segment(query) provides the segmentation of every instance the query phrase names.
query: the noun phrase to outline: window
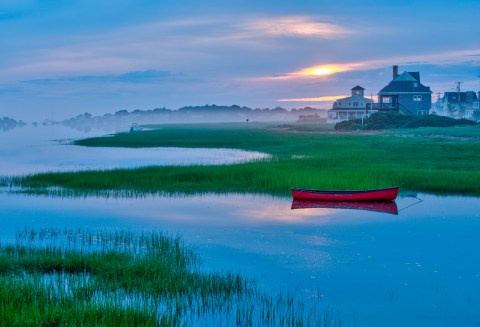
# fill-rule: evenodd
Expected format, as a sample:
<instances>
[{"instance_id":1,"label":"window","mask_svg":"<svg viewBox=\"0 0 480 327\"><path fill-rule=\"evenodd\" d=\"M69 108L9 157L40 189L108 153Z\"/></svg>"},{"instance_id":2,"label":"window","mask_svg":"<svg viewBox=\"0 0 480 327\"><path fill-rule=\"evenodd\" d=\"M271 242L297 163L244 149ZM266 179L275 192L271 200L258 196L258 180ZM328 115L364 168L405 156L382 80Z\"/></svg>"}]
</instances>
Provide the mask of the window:
<instances>
[{"instance_id":1,"label":"window","mask_svg":"<svg viewBox=\"0 0 480 327\"><path fill-rule=\"evenodd\" d=\"M360 95L361 93L358 89L357 91L356 89L355 94Z\"/></svg>"},{"instance_id":2,"label":"window","mask_svg":"<svg viewBox=\"0 0 480 327\"><path fill-rule=\"evenodd\" d=\"M414 82L413 85L413 87L416 87L414 88L418 87L418 83Z\"/></svg>"},{"instance_id":3,"label":"window","mask_svg":"<svg viewBox=\"0 0 480 327\"><path fill-rule=\"evenodd\" d=\"M382 99L383 101L381 102L386 103L391 103L391 97L383 97Z\"/></svg>"},{"instance_id":4,"label":"window","mask_svg":"<svg viewBox=\"0 0 480 327\"><path fill-rule=\"evenodd\" d=\"M428 111L426 110L418 110L417 113L417 115L421 116L423 115L427 115L428 113Z\"/></svg>"},{"instance_id":5,"label":"window","mask_svg":"<svg viewBox=\"0 0 480 327\"><path fill-rule=\"evenodd\" d=\"M480 106L479 107L480 103L480 102L473 102L473 108L479 108Z\"/></svg>"},{"instance_id":6,"label":"window","mask_svg":"<svg viewBox=\"0 0 480 327\"><path fill-rule=\"evenodd\" d=\"M420 95L414 95L413 97L413 101L420 102L418 101L422 101L422 96Z\"/></svg>"},{"instance_id":7,"label":"window","mask_svg":"<svg viewBox=\"0 0 480 327\"><path fill-rule=\"evenodd\" d=\"M358 104L358 102L353 102L353 106L356 107L358 107L359 102Z\"/></svg>"}]
</instances>

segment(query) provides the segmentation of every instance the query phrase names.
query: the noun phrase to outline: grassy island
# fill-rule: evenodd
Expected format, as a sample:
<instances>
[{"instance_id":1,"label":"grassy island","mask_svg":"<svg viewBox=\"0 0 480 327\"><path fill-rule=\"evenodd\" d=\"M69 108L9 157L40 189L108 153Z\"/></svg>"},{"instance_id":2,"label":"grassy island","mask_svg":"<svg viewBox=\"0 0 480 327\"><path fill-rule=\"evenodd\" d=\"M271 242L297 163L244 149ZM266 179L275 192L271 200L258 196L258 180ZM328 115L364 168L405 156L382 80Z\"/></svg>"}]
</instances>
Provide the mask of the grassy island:
<instances>
[{"instance_id":1,"label":"grassy island","mask_svg":"<svg viewBox=\"0 0 480 327\"><path fill-rule=\"evenodd\" d=\"M101 194L105 192L125 192L129 194L141 194L162 193L166 194L217 193L264 193L283 196L288 196L291 187L330 189L365 189L398 185L404 190L449 194L480 195L480 126L468 126L441 128L424 128L388 131L335 132L331 126L313 124L245 124L234 123L230 124L193 124L148 126L152 129L137 133L121 133L113 136L78 140L76 144L85 146L108 147L168 147L229 148L258 151L270 154L270 159L234 165L149 167L144 168L64 173L46 173L12 179L8 183L28 188L35 193L54 189L77 194Z\"/></svg>"}]
</instances>

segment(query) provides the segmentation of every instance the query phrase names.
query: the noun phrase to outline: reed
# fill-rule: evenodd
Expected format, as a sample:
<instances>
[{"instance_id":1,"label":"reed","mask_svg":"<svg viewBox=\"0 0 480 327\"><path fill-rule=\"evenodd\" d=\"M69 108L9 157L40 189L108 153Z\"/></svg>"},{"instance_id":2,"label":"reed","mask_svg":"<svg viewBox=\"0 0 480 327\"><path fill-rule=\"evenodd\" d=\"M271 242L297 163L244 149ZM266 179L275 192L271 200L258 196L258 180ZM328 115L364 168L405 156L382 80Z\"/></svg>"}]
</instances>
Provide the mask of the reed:
<instances>
[{"instance_id":1,"label":"reed","mask_svg":"<svg viewBox=\"0 0 480 327\"><path fill-rule=\"evenodd\" d=\"M81 140L77 144L89 146L113 146L144 147L163 146L217 148L224 147L265 152L271 154L271 158L247 163L231 165L172 167L153 167L104 171L38 174L4 181L5 185L25 187L32 192L75 195L124 193L136 196L144 194L168 194L172 195L213 192L218 193L264 193L287 196L291 187L334 189L362 189L398 185L403 190L448 194L480 195L480 172L477 165L480 160L480 127L446 128L442 137L437 129L428 133L428 129L415 130L426 136L405 136L405 131L385 134L345 134L298 132L298 128L275 128L262 126L229 125L221 124L216 125L184 125L162 126L158 129L139 133L124 133L110 137ZM468 141L463 137L452 137L452 135L469 135Z\"/></svg>"},{"instance_id":2,"label":"reed","mask_svg":"<svg viewBox=\"0 0 480 327\"><path fill-rule=\"evenodd\" d=\"M100 231L94 232L50 230L25 230L18 233L16 243L0 245L0 308L1 326L73 325L78 326L177 326L192 325L235 326L241 325L262 326L342 326L342 319L332 311L321 308L318 301L307 301L295 295L269 293L259 289L254 282L233 274L206 273L200 268L199 258L191 246L186 245L180 237L154 233L134 234L130 232L109 233Z\"/></svg>"}]
</instances>

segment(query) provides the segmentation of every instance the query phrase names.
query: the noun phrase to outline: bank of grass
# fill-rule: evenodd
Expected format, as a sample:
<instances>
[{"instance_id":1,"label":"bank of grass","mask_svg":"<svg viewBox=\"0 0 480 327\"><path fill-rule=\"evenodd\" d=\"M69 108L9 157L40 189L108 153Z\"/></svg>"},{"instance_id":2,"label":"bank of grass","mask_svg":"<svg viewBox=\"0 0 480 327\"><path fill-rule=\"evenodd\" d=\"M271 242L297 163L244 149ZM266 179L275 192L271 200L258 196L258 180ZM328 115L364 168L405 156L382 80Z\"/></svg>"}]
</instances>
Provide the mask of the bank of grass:
<instances>
[{"instance_id":1,"label":"bank of grass","mask_svg":"<svg viewBox=\"0 0 480 327\"><path fill-rule=\"evenodd\" d=\"M254 282L232 274L205 273L200 268L199 259L192 247L185 245L179 237L173 237L157 233L134 234L130 232L107 233L98 232L45 230L38 231L27 230L18 234L16 243L0 245L0 314L2 326L189 326L193 325L222 326L342 326L342 320L327 310L321 311L318 301L305 302L300 298L260 290Z\"/></svg>"},{"instance_id":2,"label":"bank of grass","mask_svg":"<svg viewBox=\"0 0 480 327\"><path fill-rule=\"evenodd\" d=\"M138 195L152 193L180 194L201 193L264 193L287 196L291 187L327 189L365 189L398 185L403 190L476 195L480 195L480 127L474 126L444 128L443 133L438 128L430 136L425 129L416 130L425 134L419 136L405 137L405 129L401 132L372 134L362 133L333 133L327 128L321 128L322 132L313 133L311 126L304 133L301 126L276 124L267 125L243 124L151 125L156 129L139 133L125 133L112 136L77 141L78 145L90 146L129 147L177 147L232 148L265 152L271 154L271 159L232 165L173 167L153 167L104 171L65 173L44 173L10 180L10 184L22 186L36 192L51 191L52 187L57 191L78 194L103 194L111 192L121 192ZM468 140L450 135L469 134ZM465 132L457 132L463 128Z\"/></svg>"},{"instance_id":3,"label":"bank of grass","mask_svg":"<svg viewBox=\"0 0 480 327\"><path fill-rule=\"evenodd\" d=\"M475 126L457 126L448 128L440 127L424 127L413 129L401 129L389 131L390 134L395 135L404 135L425 137L438 138L457 138L465 140L463 141L473 140L480 141L480 125Z\"/></svg>"},{"instance_id":4,"label":"bank of grass","mask_svg":"<svg viewBox=\"0 0 480 327\"><path fill-rule=\"evenodd\" d=\"M349 120L340 122L334 125L336 130L375 130L398 129L413 129L423 127L438 127L442 128L460 126L476 126L479 124L474 121L466 119L456 119L444 116L435 115L433 114L420 116L412 115L406 115L393 111L391 112L378 112L371 115L363 120L359 119Z\"/></svg>"}]
</instances>

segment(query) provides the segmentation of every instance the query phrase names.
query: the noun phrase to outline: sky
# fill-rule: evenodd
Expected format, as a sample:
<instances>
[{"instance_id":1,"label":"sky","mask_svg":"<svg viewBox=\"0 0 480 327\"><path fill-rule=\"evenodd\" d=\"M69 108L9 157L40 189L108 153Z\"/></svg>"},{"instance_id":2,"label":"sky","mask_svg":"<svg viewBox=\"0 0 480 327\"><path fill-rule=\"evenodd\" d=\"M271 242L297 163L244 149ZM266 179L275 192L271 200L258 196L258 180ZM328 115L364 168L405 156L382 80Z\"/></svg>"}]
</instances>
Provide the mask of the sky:
<instances>
[{"instance_id":1,"label":"sky","mask_svg":"<svg viewBox=\"0 0 480 327\"><path fill-rule=\"evenodd\" d=\"M252 108L283 107L288 109L308 106L329 109L335 99L349 95L352 87L359 85L365 88L366 95L373 96L392 80L392 65L399 65L399 71L420 71L422 84L432 88L434 101L439 93L455 90L457 81L461 81L462 90L480 91L480 0L405 0L401 1L345 0L330 1L316 0L222 0L0 0L0 115L28 121L50 119L60 120L87 112L97 115L123 110L166 108L175 109L185 106L210 104L247 106Z\"/></svg>"}]
</instances>

